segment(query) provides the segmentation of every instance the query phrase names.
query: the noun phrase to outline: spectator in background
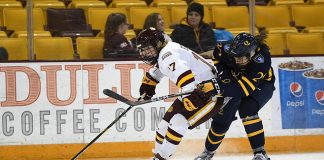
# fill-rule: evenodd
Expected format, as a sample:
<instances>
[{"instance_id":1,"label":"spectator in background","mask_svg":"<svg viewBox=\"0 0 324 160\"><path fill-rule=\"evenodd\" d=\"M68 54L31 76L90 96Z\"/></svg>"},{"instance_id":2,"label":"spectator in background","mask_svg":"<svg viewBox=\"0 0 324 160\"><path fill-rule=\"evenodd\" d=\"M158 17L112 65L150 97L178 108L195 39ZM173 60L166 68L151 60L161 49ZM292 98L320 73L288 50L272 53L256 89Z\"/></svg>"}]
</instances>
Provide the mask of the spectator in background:
<instances>
[{"instance_id":1,"label":"spectator in background","mask_svg":"<svg viewBox=\"0 0 324 160\"><path fill-rule=\"evenodd\" d=\"M201 53L213 50L216 43L213 30L212 29L207 23L203 22L204 12L204 6L199 3L194 2L190 4L187 10L187 17L183 19L180 23L181 24L176 25L174 30L171 35L171 37L172 41L176 42L200 54Z\"/></svg>"},{"instance_id":2,"label":"spectator in background","mask_svg":"<svg viewBox=\"0 0 324 160\"><path fill-rule=\"evenodd\" d=\"M4 47L0 47L0 61L7 61L8 59L8 55L7 51Z\"/></svg>"},{"instance_id":3,"label":"spectator in background","mask_svg":"<svg viewBox=\"0 0 324 160\"><path fill-rule=\"evenodd\" d=\"M164 21L162 17L159 13L153 13L149 15L148 15L145 20L144 24L143 29L149 29L151 27L156 28L156 29L161 31L165 34L164 35L166 41L172 41L170 37L164 32Z\"/></svg>"},{"instance_id":4,"label":"spectator in background","mask_svg":"<svg viewBox=\"0 0 324 160\"><path fill-rule=\"evenodd\" d=\"M108 16L108 17L106 22L104 40L104 44L103 53L105 58L112 57L116 57L117 54L134 54L136 53L136 49L132 47L131 43L130 43L124 35L128 29L129 25L127 22L126 16L122 13L113 13Z\"/></svg>"}]
</instances>

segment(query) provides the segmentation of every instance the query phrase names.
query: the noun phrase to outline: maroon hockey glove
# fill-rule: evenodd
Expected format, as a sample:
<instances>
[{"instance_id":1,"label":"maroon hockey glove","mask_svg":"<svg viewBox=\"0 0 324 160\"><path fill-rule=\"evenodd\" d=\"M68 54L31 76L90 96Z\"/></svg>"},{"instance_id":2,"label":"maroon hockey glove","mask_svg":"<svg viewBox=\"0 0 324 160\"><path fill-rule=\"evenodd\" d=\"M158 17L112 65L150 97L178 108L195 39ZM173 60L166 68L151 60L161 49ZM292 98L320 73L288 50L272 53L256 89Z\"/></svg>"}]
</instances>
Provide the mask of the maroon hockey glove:
<instances>
[{"instance_id":1,"label":"maroon hockey glove","mask_svg":"<svg viewBox=\"0 0 324 160\"><path fill-rule=\"evenodd\" d=\"M141 96L140 99L145 99L143 100L151 99L152 96L155 95L155 90L157 83L160 83L152 77L149 73L146 73L143 78L142 81L142 85L141 83L140 89L139 91Z\"/></svg>"},{"instance_id":2,"label":"maroon hockey glove","mask_svg":"<svg viewBox=\"0 0 324 160\"><path fill-rule=\"evenodd\" d=\"M193 93L188 96L184 98L183 97L183 102L184 106L188 111L192 111L203 107L204 106L210 101L210 97L205 96L205 93L198 88L193 91Z\"/></svg>"}]
</instances>

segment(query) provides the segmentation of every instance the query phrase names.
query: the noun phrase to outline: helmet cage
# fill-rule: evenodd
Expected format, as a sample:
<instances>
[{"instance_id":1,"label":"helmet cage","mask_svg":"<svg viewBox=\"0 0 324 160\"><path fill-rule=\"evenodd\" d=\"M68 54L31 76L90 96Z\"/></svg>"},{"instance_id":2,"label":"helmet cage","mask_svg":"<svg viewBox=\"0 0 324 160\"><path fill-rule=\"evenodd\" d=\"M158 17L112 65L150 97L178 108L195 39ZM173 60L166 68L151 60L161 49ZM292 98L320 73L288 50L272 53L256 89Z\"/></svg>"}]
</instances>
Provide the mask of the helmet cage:
<instances>
[{"instance_id":1,"label":"helmet cage","mask_svg":"<svg viewBox=\"0 0 324 160\"><path fill-rule=\"evenodd\" d=\"M151 45L147 45L145 46L138 46L137 49L140 56L140 59L146 63L152 65L156 63L157 61L158 52L157 52L156 48Z\"/></svg>"},{"instance_id":2,"label":"helmet cage","mask_svg":"<svg viewBox=\"0 0 324 160\"><path fill-rule=\"evenodd\" d=\"M160 31L155 29L156 28L148 28L150 29L146 29L139 33L139 34L136 41L137 45L137 50L140 54L140 57L145 63L153 65L157 62L158 57L159 53L162 48L163 45L161 44L164 44L165 40L163 32Z\"/></svg>"}]
</instances>

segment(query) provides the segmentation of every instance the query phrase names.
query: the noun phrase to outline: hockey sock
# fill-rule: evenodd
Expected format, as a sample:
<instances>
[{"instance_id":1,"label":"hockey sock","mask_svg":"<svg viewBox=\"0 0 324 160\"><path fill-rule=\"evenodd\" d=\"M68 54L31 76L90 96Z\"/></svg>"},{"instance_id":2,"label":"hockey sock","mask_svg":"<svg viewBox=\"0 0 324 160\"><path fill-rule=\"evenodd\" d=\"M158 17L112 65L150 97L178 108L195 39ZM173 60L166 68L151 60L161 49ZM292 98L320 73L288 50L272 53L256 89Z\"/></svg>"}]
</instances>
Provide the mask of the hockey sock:
<instances>
[{"instance_id":1,"label":"hockey sock","mask_svg":"<svg viewBox=\"0 0 324 160\"><path fill-rule=\"evenodd\" d=\"M168 128L169 123L164 120L163 120L159 123L158 128L156 132L155 143L155 147L153 152L156 153L158 153L158 150L160 150L160 148L165 138L166 133Z\"/></svg>"},{"instance_id":2,"label":"hockey sock","mask_svg":"<svg viewBox=\"0 0 324 160\"><path fill-rule=\"evenodd\" d=\"M258 116L254 116L247 118L243 119L243 124L246 132L252 149L256 149L264 146L265 142L264 131L262 121Z\"/></svg>"},{"instance_id":3,"label":"hockey sock","mask_svg":"<svg viewBox=\"0 0 324 160\"><path fill-rule=\"evenodd\" d=\"M207 150L208 151L212 152L216 150L218 148L222 141L225 136L226 131L225 133L218 133L213 130L213 128L210 128L207 138L205 142L205 146Z\"/></svg>"},{"instance_id":4,"label":"hockey sock","mask_svg":"<svg viewBox=\"0 0 324 160\"><path fill-rule=\"evenodd\" d=\"M171 117L170 123L165 135L165 138L162 145L161 146L159 151L158 152L162 158L168 159L171 155L175 152L176 148L181 141L182 138L189 126L189 124L187 120L182 115L178 114L175 114L172 119Z\"/></svg>"}]
</instances>

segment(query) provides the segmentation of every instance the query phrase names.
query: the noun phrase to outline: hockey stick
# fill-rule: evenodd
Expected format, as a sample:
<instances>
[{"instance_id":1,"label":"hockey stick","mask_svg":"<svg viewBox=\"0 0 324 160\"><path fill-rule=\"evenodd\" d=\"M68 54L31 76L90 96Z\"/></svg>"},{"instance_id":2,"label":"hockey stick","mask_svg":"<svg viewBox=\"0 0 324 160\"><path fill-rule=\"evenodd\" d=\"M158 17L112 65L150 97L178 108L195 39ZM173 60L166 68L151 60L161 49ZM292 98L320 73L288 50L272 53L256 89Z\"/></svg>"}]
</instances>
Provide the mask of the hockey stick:
<instances>
[{"instance_id":1,"label":"hockey stick","mask_svg":"<svg viewBox=\"0 0 324 160\"><path fill-rule=\"evenodd\" d=\"M70 160L75 160L90 146L103 134L112 126L122 117L134 106L130 106L121 114L111 123L98 135L89 143L81 150Z\"/></svg>"},{"instance_id":2,"label":"hockey stick","mask_svg":"<svg viewBox=\"0 0 324 160\"><path fill-rule=\"evenodd\" d=\"M159 97L154 98L147 100L132 101L120 95L115 92L112 91L108 89L104 89L103 92L104 94L117 100L127 104L131 106L135 106L144 104L153 102L158 101L175 97L191 94L193 91L184 92L180 93L176 93Z\"/></svg>"},{"instance_id":3,"label":"hockey stick","mask_svg":"<svg viewBox=\"0 0 324 160\"><path fill-rule=\"evenodd\" d=\"M104 89L103 92L104 94L122 102L127 103L125 104L131 105L121 114L111 123L98 135L89 143L76 154L71 160L75 160L90 146L100 137L112 126L122 117L134 106L153 102L162 100L179 96L186 95L192 93L192 91L181 93L177 93L159 97L148 100L135 101L131 101L124 97L108 89Z\"/></svg>"}]
</instances>

